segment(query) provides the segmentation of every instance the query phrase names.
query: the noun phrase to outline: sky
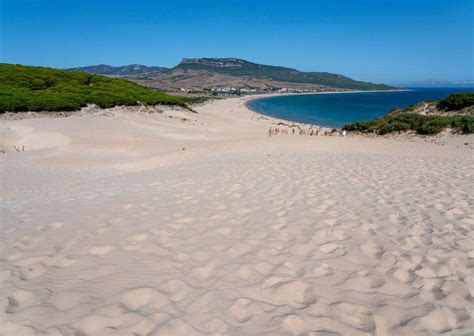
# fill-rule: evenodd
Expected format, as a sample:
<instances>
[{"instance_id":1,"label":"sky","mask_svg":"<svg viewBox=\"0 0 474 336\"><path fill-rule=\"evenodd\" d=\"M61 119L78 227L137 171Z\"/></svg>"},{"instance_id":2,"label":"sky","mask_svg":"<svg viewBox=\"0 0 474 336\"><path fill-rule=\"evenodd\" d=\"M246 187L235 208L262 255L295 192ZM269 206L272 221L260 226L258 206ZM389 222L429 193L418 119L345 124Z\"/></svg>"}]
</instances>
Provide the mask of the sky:
<instances>
[{"instance_id":1,"label":"sky","mask_svg":"<svg viewBox=\"0 0 474 336\"><path fill-rule=\"evenodd\" d=\"M324 71L342 74L360 80L392 84L409 83L427 80L474 81L474 0L369 0L365 1L333 0L292 1L268 0L133 0L0 0L0 62L63 68L101 64L119 65L132 64L156 65L170 67L178 64L183 57L237 57L258 63L291 67L305 71Z\"/></svg>"}]
</instances>

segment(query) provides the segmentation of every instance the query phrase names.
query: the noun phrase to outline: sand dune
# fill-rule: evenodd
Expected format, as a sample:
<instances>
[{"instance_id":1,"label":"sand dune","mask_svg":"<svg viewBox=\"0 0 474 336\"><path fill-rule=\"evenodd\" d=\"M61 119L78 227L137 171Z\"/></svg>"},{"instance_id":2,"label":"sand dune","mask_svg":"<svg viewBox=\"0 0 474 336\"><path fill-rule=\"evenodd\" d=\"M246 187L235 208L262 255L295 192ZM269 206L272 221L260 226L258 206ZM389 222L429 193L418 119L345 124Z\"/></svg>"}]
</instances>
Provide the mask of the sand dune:
<instances>
[{"instance_id":1,"label":"sand dune","mask_svg":"<svg viewBox=\"0 0 474 336\"><path fill-rule=\"evenodd\" d=\"M474 163L471 136L432 141L349 137L267 136L267 130L274 120L247 111L243 100L231 99L198 106L197 113L167 108L155 109L138 108L132 112L117 108L105 113L91 109L69 118L36 118L1 122L2 146L2 223L0 273L0 335L196 335L200 334L241 335L474 335L474 248L473 179ZM12 146L25 146L25 152L16 152Z\"/></svg>"}]
</instances>

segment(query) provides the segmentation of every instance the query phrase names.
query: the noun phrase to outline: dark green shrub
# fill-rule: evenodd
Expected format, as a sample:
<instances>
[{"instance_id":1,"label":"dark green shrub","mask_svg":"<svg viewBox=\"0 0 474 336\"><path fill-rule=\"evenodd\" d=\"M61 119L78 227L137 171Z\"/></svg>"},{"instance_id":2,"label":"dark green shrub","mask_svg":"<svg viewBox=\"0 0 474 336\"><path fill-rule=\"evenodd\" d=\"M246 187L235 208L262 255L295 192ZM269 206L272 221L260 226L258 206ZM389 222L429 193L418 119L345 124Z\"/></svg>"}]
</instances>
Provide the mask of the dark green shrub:
<instances>
[{"instance_id":1,"label":"dark green shrub","mask_svg":"<svg viewBox=\"0 0 474 336\"><path fill-rule=\"evenodd\" d=\"M365 133L372 133L385 134L397 131L406 131L410 130L415 131L420 134L432 135L438 133L446 128L452 128L463 133L474 133L474 116L463 116L459 115L455 116L428 116L411 113L403 113L394 115L388 118L384 117L363 122L357 122L344 126L344 129L351 131L357 131Z\"/></svg>"},{"instance_id":2,"label":"dark green shrub","mask_svg":"<svg viewBox=\"0 0 474 336\"><path fill-rule=\"evenodd\" d=\"M444 129L448 127L449 127L450 123L449 117L434 117L436 118L429 117L425 117L425 119L423 123L414 129L419 133L422 134L434 134L438 133Z\"/></svg>"},{"instance_id":3,"label":"dark green shrub","mask_svg":"<svg viewBox=\"0 0 474 336\"><path fill-rule=\"evenodd\" d=\"M168 95L160 91L148 88L126 80L78 72L39 67L34 67L10 64L0 64L0 113L8 111L14 112L23 111L50 111L77 110L89 104L95 104L104 108L119 105L129 106L138 104L153 105L161 104L170 105L178 105L184 107L191 103L202 101L198 99Z\"/></svg>"},{"instance_id":4,"label":"dark green shrub","mask_svg":"<svg viewBox=\"0 0 474 336\"><path fill-rule=\"evenodd\" d=\"M393 132L398 131L406 131L410 129L410 125L404 122L396 121L392 121L394 122L390 122L382 124L378 129L379 130L379 134L384 134Z\"/></svg>"},{"instance_id":5,"label":"dark green shrub","mask_svg":"<svg viewBox=\"0 0 474 336\"><path fill-rule=\"evenodd\" d=\"M445 110L459 110L466 107L474 105L474 92L460 92L451 94L447 97L439 102L438 107L439 107Z\"/></svg>"}]
</instances>

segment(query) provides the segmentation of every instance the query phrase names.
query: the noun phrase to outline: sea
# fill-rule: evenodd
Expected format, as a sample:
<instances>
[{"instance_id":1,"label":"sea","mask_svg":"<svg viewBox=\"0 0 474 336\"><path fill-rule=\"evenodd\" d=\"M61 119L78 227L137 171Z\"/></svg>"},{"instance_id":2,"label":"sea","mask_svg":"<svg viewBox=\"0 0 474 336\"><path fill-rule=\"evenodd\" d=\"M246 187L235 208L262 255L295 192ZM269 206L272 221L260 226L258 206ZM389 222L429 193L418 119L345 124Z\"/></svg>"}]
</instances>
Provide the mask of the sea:
<instances>
[{"instance_id":1,"label":"sea","mask_svg":"<svg viewBox=\"0 0 474 336\"><path fill-rule=\"evenodd\" d=\"M273 117L302 123L313 124L327 127L340 128L349 123L377 118L386 114L394 108L404 108L410 105L426 100L440 100L452 93L474 91L474 88L443 88L438 87L434 88L408 88L403 91L369 92L363 92L324 94L311 94L289 95L270 97L253 100L248 103L249 107L256 112Z\"/></svg>"}]
</instances>

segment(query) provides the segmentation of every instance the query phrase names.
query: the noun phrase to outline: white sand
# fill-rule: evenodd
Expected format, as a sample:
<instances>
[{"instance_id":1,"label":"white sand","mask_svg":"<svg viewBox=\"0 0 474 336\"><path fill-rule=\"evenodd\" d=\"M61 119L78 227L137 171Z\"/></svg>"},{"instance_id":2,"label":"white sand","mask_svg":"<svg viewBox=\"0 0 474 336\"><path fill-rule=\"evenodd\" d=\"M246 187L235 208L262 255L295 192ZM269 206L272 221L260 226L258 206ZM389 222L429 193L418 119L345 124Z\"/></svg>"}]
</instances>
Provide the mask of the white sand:
<instances>
[{"instance_id":1,"label":"white sand","mask_svg":"<svg viewBox=\"0 0 474 336\"><path fill-rule=\"evenodd\" d=\"M192 335L196 334L271 335L291 334L300 335L474 335L474 291L473 136L440 139L433 144L429 138L413 141L352 137L266 136L272 121L246 110L241 99L228 99L197 107L199 114L166 108L162 113L125 112L118 108L101 115L88 111L69 118L43 118L7 121L0 123L2 183L0 286L0 335ZM26 151L15 152L15 146Z\"/></svg>"}]
</instances>

